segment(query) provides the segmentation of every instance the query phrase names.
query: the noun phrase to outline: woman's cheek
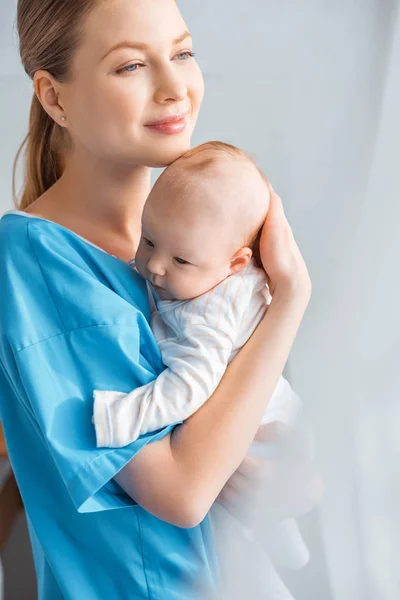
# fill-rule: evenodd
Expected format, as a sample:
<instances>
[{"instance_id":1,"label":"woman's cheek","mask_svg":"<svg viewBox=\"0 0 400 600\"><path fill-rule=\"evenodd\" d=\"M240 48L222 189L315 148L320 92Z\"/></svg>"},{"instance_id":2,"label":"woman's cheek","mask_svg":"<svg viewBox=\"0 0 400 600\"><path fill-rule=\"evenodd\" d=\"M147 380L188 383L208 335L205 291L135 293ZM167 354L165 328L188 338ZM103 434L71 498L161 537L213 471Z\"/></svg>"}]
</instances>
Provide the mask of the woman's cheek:
<instances>
[{"instance_id":1,"label":"woman's cheek","mask_svg":"<svg viewBox=\"0 0 400 600\"><path fill-rule=\"evenodd\" d=\"M135 265L138 271L144 276L144 272L145 268L146 260L144 253L141 247L141 245L139 245L139 246L136 253L135 260Z\"/></svg>"},{"instance_id":2,"label":"woman's cheek","mask_svg":"<svg viewBox=\"0 0 400 600\"><path fill-rule=\"evenodd\" d=\"M204 81L202 73L199 66L195 63L188 82L188 93L191 98L193 112L195 117L197 117L204 95Z\"/></svg>"}]
</instances>

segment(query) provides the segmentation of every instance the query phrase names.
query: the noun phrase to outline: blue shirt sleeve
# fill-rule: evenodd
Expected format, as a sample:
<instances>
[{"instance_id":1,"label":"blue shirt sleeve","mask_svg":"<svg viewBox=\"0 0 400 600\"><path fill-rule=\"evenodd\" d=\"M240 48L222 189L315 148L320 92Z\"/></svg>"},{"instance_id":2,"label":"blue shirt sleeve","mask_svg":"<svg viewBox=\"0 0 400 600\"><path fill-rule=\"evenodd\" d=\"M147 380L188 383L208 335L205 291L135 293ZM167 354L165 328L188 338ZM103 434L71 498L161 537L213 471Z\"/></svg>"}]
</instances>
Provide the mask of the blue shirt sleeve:
<instances>
[{"instance_id":1,"label":"blue shirt sleeve","mask_svg":"<svg viewBox=\"0 0 400 600\"><path fill-rule=\"evenodd\" d=\"M96 326L74 330L64 334L55 336L21 350L15 357L20 380L20 392L27 406L31 409L38 428L38 435L46 446L54 461L77 510L87 512L121 507L134 502L115 484L107 484L143 446L164 436L171 430L171 426L154 433L140 437L137 441L121 449L97 450L92 418L92 393L95 386L116 389L120 386L138 386L138 363L136 355L136 341L139 334L137 324L130 327L116 325Z\"/></svg>"},{"instance_id":2,"label":"blue shirt sleeve","mask_svg":"<svg viewBox=\"0 0 400 600\"><path fill-rule=\"evenodd\" d=\"M5 233L0 231L0 284L5 292L0 319L0 326L3 342L0 346L0 360L16 397L7 401L18 401L29 415L36 432L36 443L44 445L77 510L81 512L93 512L130 506L135 503L112 479L143 446L168 434L175 424L141 437L135 442L121 449L98 449L92 422L93 389L116 389L129 391L154 379L163 368L158 348L150 329L146 289L144 283L128 265L96 248L66 229L43 220L16 217L20 222ZM18 239L18 253L9 244L13 237Z\"/></svg>"}]
</instances>

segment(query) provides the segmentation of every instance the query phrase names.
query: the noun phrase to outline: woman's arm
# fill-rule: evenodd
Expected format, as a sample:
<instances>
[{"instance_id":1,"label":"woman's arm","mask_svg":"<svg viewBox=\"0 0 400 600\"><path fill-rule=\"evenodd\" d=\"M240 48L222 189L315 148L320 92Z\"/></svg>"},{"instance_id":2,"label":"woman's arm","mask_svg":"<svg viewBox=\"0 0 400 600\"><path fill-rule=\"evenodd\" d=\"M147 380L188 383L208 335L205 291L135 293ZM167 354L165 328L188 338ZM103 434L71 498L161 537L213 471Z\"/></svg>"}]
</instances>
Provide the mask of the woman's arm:
<instances>
[{"instance_id":1,"label":"woman's arm","mask_svg":"<svg viewBox=\"0 0 400 600\"><path fill-rule=\"evenodd\" d=\"M269 309L253 335L228 367L217 389L208 401L191 417L183 425L176 428L172 435L146 447L128 463L115 478L121 487L144 508L162 519L183 527L194 526L203 519L226 482L241 463L256 433L264 411L284 367L309 299L308 291L284 286L277 288Z\"/></svg>"},{"instance_id":2,"label":"woman's arm","mask_svg":"<svg viewBox=\"0 0 400 600\"><path fill-rule=\"evenodd\" d=\"M183 527L193 527L203 519L226 482L241 463L256 432L265 409L284 367L311 294L311 286L307 270L284 214L280 200L272 191L271 202L260 245L264 266L269 276L272 299L269 309L253 335L228 367L218 387L205 405L169 436L142 449L115 477L120 486L145 509L162 519Z\"/></svg>"},{"instance_id":3,"label":"woman's arm","mask_svg":"<svg viewBox=\"0 0 400 600\"><path fill-rule=\"evenodd\" d=\"M123 447L137 440L140 436L188 419L205 403L215 390L228 364L234 341L234 329L230 319L221 315L218 328L202 324L192 324L184 329L179 337L172 336L162 341L159 345L163 362L167 368L148 384L136 388L127 394L109 390L94 390L93 420L98 447ZM192 302L183 309L192 316ZM210 306L213 302L212 298L207 306L212 310Z\"/></svg>"}]
</instances>

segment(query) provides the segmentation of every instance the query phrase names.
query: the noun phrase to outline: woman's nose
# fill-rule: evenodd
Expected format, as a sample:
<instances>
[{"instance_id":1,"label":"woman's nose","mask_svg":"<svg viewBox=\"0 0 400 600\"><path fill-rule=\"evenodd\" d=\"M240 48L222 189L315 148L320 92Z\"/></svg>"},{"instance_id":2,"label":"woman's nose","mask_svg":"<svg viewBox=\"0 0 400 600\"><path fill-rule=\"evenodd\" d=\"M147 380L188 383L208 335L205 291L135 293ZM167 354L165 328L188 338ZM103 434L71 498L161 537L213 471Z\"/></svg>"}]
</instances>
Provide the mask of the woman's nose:
<instances>
[{"instance_id":1,"label":"woman's nose","mask_svg":"<svg viewBox=\"0 0 400 600\"><path fill-rule=\"evenodd\" d=\"M154 275L161 276L165 276L166 272L166 270L164 266L160 260L154 257L153 257L147 262L147 267L150 273Z\"/></svg>"},{"instance_id":2,"label":"woman's nose","mask_svg":"<svg viewBox=\"0 0 400 600\"><path fill-rule=\"evenodd\" d=\"M159 74L158 84L156 88L154 98L157 103L164 104L162 103L178 102L182 101L187 96L188 90L184 75L177 72L177 66L171 63L163 72Z\"/></svg>"}]
</instances>

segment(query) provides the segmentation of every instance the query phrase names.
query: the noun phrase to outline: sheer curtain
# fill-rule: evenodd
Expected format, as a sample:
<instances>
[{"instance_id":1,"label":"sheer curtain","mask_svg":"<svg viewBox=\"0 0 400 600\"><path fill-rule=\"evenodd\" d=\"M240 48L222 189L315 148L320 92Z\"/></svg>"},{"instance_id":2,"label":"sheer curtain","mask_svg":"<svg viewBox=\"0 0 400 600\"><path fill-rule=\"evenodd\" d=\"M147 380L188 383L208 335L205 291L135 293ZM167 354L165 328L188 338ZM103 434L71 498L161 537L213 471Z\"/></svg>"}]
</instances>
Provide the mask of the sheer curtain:
<instances>
[{"instance_id":1,"label":"sheer curtain","mask_svg":"<svg viewBox=\"0 0 400 600\"><path fill-rule=\"evenodd\" d=\"M334 600L397 600L400 596L400 578L398 564L400 549L400 480L398 462L399 457L400 395L400 318L399 314L400 204L399 184L400 130L400 23L398 2L358 3L360 29L342 34L340 42L349 54L349 63L355 61L355 48L365 43L365 53L353 67L353 79L345 83L344 72L335 71L332 75L340 87L337 98L337 139L326 141L334 158L330 166L334 168L332 219L325 219L315 223L320 230L321 264L324 274L317 269L315 235L309 234L314 251L311 261L315 292L306 323L291 360L294 383L301 380L305 391L310 390L310 410L317 435L320 464L325 479L326 493L319 512L328 576ZM342 19L351 8L342 6ZM314 365L319 365L322 369L317 373ZM299 222L299 230L307 229Z\"/></svg>"},{"instance_id":2,"label":"sheer curtain","mask_svg":"<svg viewBox=\"0 0 400 600\"><path fill-rule=\"evenodd\" d=\"M334 552L339 544L338 533L330 530L328 523L325 529L326 547L333 549L330 560L332 581L337 581L337 598L364 598L370 600L397 600L400 596L400 579L398 558L400 554L400 474L399 469L400 445L400 315L399 311L400 209L399 176L400 141L400 14L397 6L387 27L388 45L382 83L378 125L359 218L349 251L350 259L343 286L346 293L342 305L343 314L347 313L346 342L347 369L338 376L340 381L346 372L351 383L348 391L343 392L349 404L351 417L347 429L348 438L352 441L349 449L348 462L352 485L341 501L352 507L353 515L343 522L344 545L346 545L346 529L350 527L354 530L354 560L350 560L349 565L359 565L356 575L360 581L360 595L352 596L346 592L346 583L339 575L345 568L346 553ZM332 476L332 481L341 489L340 468ZM329 510L327 506L323 519L329 523Z\"/></svg>"},{"instance_id":3,"label":"sheer curtain","mask_svg":"<svg viewBox=\"0 0 400 600\"><path fill-rule=\"evenodd\" d=\"M179 3L195 40L195 52L205 75L206 95L194 143L216 138L236 144L251 152L283 198L285 209L308 265L313 282L313 296L289 360L290 381L304 401L315 432L318 462L325 482L325 498L317 510L317 530L310 533L312 561L323 555L327 572L315 569L312 578L296 579L299 589L293 593L300 600L326 600L331 591L332 600L397 600L400 596L400 578L397 564L400 553L400 481L398 465L400 454L400 318L399 314L400 200L398 177L400 150L400 25L398 0L262 0L219 2L211 0L194 0ZM0 210L11 208L11 162L26 129L32 86L20 67L12 29L16 1L6 0L0 6Z\"/></svg>"}]
</instances>

